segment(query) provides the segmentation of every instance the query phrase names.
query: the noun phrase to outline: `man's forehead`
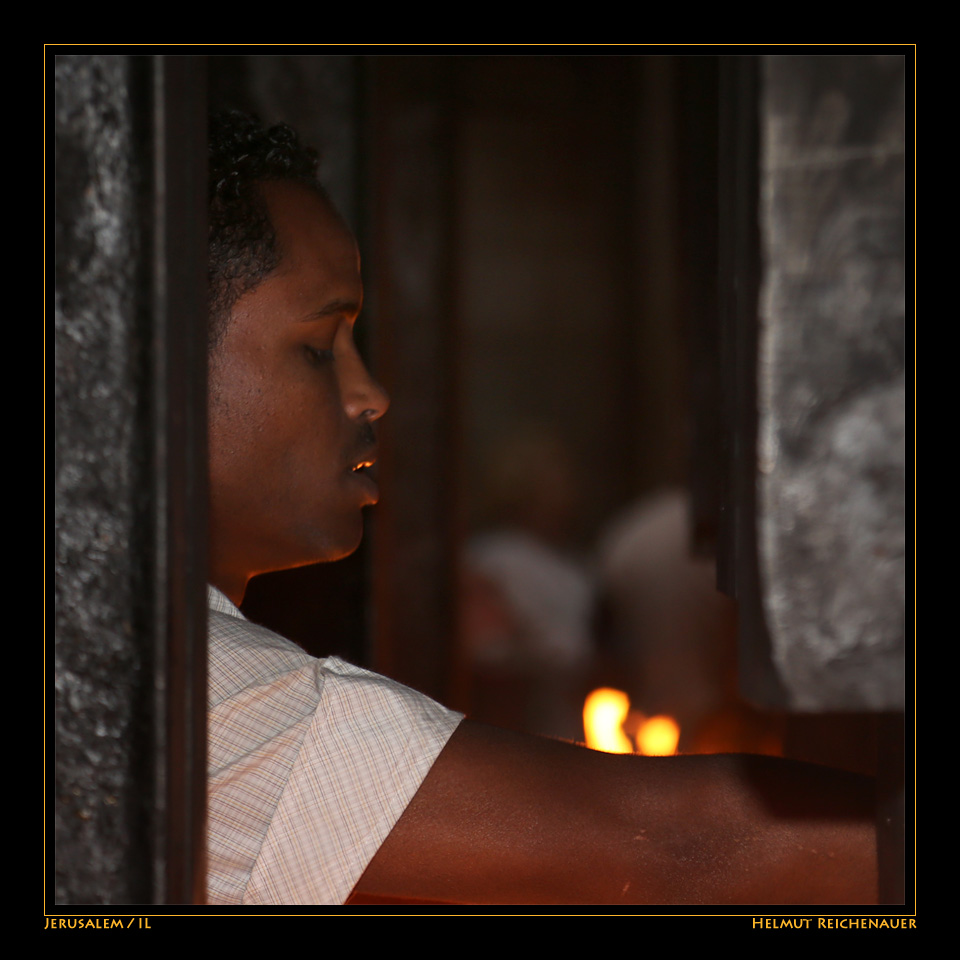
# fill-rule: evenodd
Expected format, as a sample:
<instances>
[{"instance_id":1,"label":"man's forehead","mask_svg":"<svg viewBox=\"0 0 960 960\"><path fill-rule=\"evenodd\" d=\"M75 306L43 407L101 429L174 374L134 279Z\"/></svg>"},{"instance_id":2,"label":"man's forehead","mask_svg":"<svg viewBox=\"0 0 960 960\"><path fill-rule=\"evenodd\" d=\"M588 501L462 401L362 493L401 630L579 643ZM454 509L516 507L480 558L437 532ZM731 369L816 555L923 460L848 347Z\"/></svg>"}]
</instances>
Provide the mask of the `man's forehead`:
<instances>
[{"instance_id":1,"label":"man's forehead","mask_svg":"<svg viewBox=\"0 0 960 960\"><path fill-rule=\"evenodd\" d=\"M348 249L355 255L357 250L355 238L328 197L320 188L293 181L265 181L261 188L273 228L282 247L290 247L283 252L295 253L294 248L307 243L328 245L332 248L341 247Z\"/></svg>"},{"instance_id":2,"label":"man's forehead","mask_svg":"<svg viewBox=\"0 0 960 960\"><path fill-rule=\"evenodd\" d=\"M260 187L275 236L279 262L266 278L237 302L235 312L276 307L282 303L288 320L318 318L330 314L355 317L359 311L363 296L356 241L327 197L320 191L296 182L267 181Z\"/></svg>"}]
</instances>

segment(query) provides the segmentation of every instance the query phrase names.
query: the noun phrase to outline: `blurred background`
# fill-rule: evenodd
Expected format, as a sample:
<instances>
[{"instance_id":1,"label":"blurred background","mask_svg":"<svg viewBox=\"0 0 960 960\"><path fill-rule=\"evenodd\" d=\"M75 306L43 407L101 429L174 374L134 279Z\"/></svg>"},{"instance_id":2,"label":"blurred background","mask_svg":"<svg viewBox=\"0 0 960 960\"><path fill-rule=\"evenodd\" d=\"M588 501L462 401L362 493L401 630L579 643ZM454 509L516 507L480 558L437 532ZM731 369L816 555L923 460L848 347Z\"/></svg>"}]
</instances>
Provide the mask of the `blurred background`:
<instances>
[{"instance_id":1,"label":"blurred background","mask_svg":"<svg viewBox=\"0 0 960 960\"><path fill-rule=\"evenodd\" d=\"M748 707L737 693L735 604L715 590L720 461L718 249L722 57L654 56L262 56L209 58L210 104L253 111L266 120L289 122L322 151L321 178L361 240L368 301L360 325L368 356L394 403L382 425L381 497L363 551L346 563L268 575L251 584L244 611L321 655L336 653L402 680L484 721L583 741L582 709L590 690L611 687L629 696L633 734L646 717L665 715L678 727L667 749L781 751L783 720Z\"/></svg>"}]
</instances>

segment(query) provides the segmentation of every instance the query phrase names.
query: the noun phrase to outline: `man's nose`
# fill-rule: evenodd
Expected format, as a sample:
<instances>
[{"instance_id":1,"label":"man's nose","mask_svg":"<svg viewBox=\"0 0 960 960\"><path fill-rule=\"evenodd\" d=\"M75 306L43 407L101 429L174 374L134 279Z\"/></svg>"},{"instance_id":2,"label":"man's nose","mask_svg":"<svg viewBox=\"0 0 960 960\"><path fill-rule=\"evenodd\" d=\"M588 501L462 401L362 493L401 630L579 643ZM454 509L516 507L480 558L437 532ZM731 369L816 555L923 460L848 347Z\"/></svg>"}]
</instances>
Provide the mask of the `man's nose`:
<instances>
[{"instance_id":1,"label":"man's nose","mask_svg":"<svg viewBox=\"0 0 960 960\"><path fill-rule=\"evenodd\" d=\"M389 398L383 388L373 379L360 357L356 356L353 363L353 368L344 387L343 403L347 415L352 419L362 419L372 422L383 416L389 406Z\"/></svg>"}]
</instances>

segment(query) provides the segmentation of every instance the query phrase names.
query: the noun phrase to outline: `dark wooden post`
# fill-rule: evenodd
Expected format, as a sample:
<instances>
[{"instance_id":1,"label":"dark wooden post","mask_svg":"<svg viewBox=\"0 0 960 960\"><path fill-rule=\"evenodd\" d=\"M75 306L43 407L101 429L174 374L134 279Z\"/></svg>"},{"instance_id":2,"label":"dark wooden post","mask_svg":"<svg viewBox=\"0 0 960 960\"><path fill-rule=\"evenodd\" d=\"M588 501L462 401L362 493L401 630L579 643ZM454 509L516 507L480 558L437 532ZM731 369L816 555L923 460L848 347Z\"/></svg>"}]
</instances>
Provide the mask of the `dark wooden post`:
<instances>
[{"instance_id":1,"label":"dark wooden post","mask_svg":"<svg viewBox=\"0 0 960 960\"><path fill-rule=\"evenodd\" d=\"M383 430L381 471L392 498L377 509L375 549L377 577L375 584L376 619L375 668L435 697L444 697L453 650L456 592L456 466L457 462L456 319L453 307L453 127L450 109L456 58L378 57L375 85L380 122L375 132L376 182L375 257L379 338L377 370L395 403Z\"/></svg>"}]
</instances>

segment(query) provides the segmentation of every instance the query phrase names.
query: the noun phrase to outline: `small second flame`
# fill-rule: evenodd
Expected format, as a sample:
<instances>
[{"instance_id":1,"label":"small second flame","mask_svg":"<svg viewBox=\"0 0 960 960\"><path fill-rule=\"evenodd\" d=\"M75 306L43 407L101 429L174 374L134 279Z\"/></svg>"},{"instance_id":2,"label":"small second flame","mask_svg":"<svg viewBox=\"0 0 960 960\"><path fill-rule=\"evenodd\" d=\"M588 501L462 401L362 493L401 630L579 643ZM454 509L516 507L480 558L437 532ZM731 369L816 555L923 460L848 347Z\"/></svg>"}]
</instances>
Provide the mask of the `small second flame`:
<instances>
[{"instance_id":1,"label":"small second flame","mask_svg":"<svg viewBox=\"0 0 960 960\"><path fill-rule=\"evenodd\" d=\"M636 734L637 752L650 756L666 756L674 754L678 745L680 732L677 723L669 716L661 715L649 718L643 721Z\"/></svg>"}]
</instances>

